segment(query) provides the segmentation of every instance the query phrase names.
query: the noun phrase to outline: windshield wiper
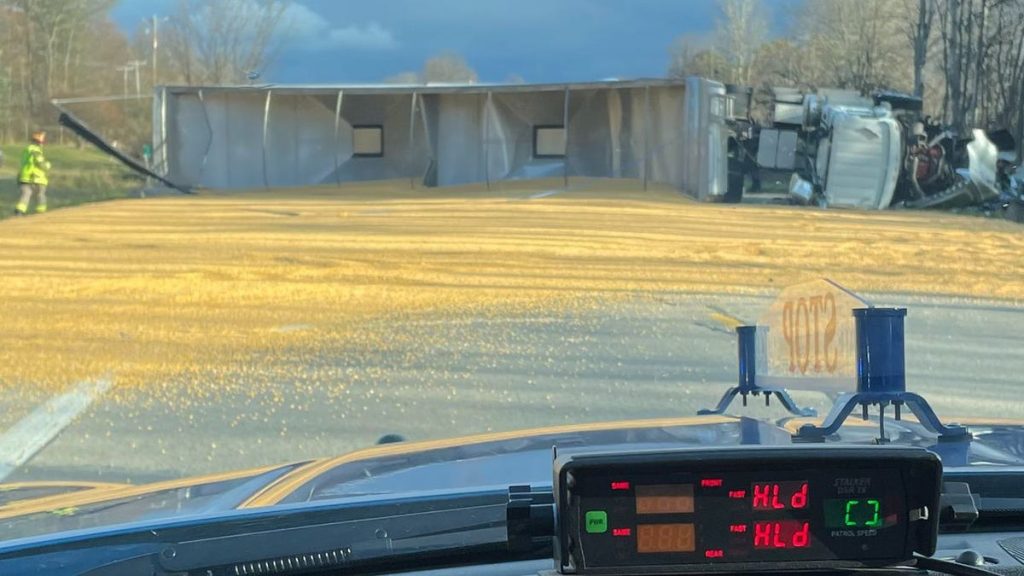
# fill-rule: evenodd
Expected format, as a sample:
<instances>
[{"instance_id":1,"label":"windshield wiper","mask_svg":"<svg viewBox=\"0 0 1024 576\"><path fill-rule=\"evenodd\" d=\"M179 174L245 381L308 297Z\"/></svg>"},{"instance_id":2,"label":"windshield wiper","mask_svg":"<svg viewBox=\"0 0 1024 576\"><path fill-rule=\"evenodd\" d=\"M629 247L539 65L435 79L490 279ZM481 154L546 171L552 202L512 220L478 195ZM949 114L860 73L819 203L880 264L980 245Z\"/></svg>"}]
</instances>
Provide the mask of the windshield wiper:
<instances>
[{"instance_id":1,"label":"windshield wiper","mask_svg":"<svg viewBox=\"0 0 1024 576\"><path fill-rule=\"evenodd\" d=\"M940 533L975 531L1017 530L1024 528L1024 497L1020 496L1021 471L958 470L945 472L940 507Z\"/></svg>"},{"instance_id":2,"label":"windshield wiper","mask_svg":"<svg viewBox=\"0 0 1024 576\"><path fill-rule=\"evenodd\" d=\"M161 574L296 574L343 568L348 572L426 566L437 567L548 558L552 555L553 512L550 486L534 490L501 488L455 493L433 493L385 499L357 499L325 505L297 505L258 511L238 512L214 518L177 519L175 523L139 525L106 531L98 535L78 534L53 543L0 554L0 570L30 571L62 563L62 559L73 555L79 567L70 572L92 576L116 576L141 573ZM508 519L527 518L516 547L510 545ZM536 530L547 532L547 537L537 536Z\"/></svg>"},{"instance_id":3,"label":"windshield wiper","mask_svg":"<svg viewBox=\"0 0 1024 576\"><path fill-rule=\"evenodd\" d=\"M61 565L70 573L92 576L117 576L142 573L164 574L287 575L342 569L349 573L414 568L433 568L551 558L554 529L554 507L551 486L515 486L462 492L434 492L408 496L358 498L313 505L303 504L236 512L213 518L181 518L109 529L97 534L79 533L10 546L0 556L0 571L20 573ZM989 503L1007 504L1003 499L979 496L975 482L982 486L989 475L982 472L970 474L951 473L944 488L941 529L945 532L963 530L984 523ZM1000 484L1016 474L997 474ZM1020 508L1012 506L1017 523L1022 519Z\"/></svg>"}]
</instances>

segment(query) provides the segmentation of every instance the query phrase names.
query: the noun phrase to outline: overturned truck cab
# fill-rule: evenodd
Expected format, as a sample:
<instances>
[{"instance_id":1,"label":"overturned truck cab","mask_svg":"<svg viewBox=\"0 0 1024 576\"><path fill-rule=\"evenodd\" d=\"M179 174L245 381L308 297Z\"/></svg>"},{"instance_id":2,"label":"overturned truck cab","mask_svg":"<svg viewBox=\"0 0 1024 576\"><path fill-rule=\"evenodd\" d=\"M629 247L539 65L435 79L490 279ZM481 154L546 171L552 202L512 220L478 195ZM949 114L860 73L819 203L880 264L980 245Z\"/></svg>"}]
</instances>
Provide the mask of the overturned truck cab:
<instances>
[{"instance_id":1,"label":"overturned truck cab","mask_svg":"<svg viewBox=\"0 0 1024 576\"><path fill-rule=\"evenodd\" d=\"M869 209L906 208L953 208L972 206L1009 208L1019 204L1021 187L1016 173L1017 164L1014 140L1006 130L988 132L976 129L964 136L924 115L921 98L893 92L878 92L869 97L842 90L821 90L812 94L800 94L793 90L777 89L772 106L771 122L760 129L757 156L759 165L769 169L782 169L786 166L765 165L770 159L778 157L777 147L787 140L795 142L789 193L792 201L822 206Z\"/></svg>"}]
</instances>

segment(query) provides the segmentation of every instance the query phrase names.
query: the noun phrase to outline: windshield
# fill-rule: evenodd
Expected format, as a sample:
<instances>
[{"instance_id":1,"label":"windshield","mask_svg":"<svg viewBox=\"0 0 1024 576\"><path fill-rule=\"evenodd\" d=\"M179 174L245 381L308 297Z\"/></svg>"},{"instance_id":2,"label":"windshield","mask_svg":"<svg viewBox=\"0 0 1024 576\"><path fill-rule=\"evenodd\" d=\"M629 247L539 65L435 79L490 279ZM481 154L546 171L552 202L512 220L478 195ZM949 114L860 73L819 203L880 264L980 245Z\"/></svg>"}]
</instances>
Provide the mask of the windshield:
<instances>
[{"instance_id":1,"label":"windshield","mask_svg":"<svg viewBox=\"0 0 1024 576\"><path fill-rule=\"evenodd\" d=\"M1024 120L1019 84L1024 74L1019 2L952 8L941 2L821 1L746 0L533 2L381 2L186 0L153 3L61 0L45 5L0 1L0 247L0 540L172 517L418 491L551 483L551 446L787 444L804 424L820 425L840 393L859 389L857 308L907 309L892 347L905 362L905 389L922 396L943 425L960 423L974 432L971 447L943 454L947 467L1024 465L1024 402L1018 393L1024 368L1024 187L1018 167ZM860 405L830 440L937 445L935 426L907 404L898 423L890 405L880 433L877 405L863 422ZM736 398L722 413L704 414L744 378L789 394ZM740 326L758 326L757 377L737 358Z\"/></svg>"}]
</instances>

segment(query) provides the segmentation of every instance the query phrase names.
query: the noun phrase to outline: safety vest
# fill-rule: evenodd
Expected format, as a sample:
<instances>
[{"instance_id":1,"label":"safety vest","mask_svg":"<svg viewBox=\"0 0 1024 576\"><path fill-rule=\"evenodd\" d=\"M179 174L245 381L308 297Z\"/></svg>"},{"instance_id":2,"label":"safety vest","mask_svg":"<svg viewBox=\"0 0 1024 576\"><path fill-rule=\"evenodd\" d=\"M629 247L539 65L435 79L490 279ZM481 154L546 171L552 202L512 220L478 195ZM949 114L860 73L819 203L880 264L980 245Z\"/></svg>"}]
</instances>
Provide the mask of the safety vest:
<instances>
[{"instance_id":1,"label":"safety vest","mask_svg":"<svg viewBox=\"0 0 1024 576\"><path fill-rule=\"evenodd\" d=\"M48 181L46 171L48 164L44 157L42 147L36 144L31 144L25 148L22 155L21 166L18 177L19 183L30 183L34 184L47 185Z\"/></svg>"}]
</instances>

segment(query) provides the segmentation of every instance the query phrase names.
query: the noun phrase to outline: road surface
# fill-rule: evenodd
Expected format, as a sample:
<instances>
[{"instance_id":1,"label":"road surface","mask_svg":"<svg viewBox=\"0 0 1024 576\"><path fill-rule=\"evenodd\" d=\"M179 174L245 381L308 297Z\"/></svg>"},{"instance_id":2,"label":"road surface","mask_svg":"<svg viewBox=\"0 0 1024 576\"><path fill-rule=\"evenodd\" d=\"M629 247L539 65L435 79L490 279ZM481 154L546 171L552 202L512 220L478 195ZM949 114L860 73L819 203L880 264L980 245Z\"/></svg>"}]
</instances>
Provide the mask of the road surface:
<instances>
[{"instance_id":1,"label":"road surface","mask_svg":"<svg viewBox=\"0 0 1024 576\"><path fill-rule=\"evenodd\" d=\"M174 381L98 401L27 465L17 470L8 480L65 479L141 482L342 453L369 445L385 433L398 433L415 440L546 425L621 419L693 415L698 408L711 406L736 375L734 337L708 315L708 304L752 318L771 300L767 297L725 297L709 295L680 295L635 299L586 313L459 317L426 314L397 323L366 324L365 331L391 333L390 343L379 348L355 348L315 357L275 358L273 366L261 365L258 357L228 376L215 374L220 391L196 400ZM1024 417L1019 375L1024 372L1024 307L944 298L875 295L879 303L909 306L907 347L909 388L925 395L943 416ZM827 411L828 401L822 393L795 393L802 403ZM744 411L736 404L734 412L779 417L785 412L757 404ZM311 373L339 374L336 385L311 385Z\"/></svg>"},{"instance_id":2,"label":"road surface","mask_svg":"<svg viewBox=\"0 0 1024 576\"><path fill-rule=\"evenodd\" d=\"M538 192L424 191L331 191L318 194L287 192L103 203L0 223L0 319L0 430L9 431L41 405L88 379L110 379L112 386L7 480L64 479L140 482L337 454L369 445L386 432L421 439L566 423L687 415L712 404L736 378L734 338L709 311L716 308L750 321L788 284L828 276L882 304L909 306L907 347L909 387L928 396L941 415L1024 417L1018 386L1024 369L1024 277L1020 262L1024 238L1014 224L931 213L866 213L760 206L715 206L692 203L674 192L572 191L530 198ZM822 394L800 393L797 399L820 410L828 407ZM750 407L752 414L783 415L779 408Z\"/></svg>"}]
</instances>

